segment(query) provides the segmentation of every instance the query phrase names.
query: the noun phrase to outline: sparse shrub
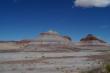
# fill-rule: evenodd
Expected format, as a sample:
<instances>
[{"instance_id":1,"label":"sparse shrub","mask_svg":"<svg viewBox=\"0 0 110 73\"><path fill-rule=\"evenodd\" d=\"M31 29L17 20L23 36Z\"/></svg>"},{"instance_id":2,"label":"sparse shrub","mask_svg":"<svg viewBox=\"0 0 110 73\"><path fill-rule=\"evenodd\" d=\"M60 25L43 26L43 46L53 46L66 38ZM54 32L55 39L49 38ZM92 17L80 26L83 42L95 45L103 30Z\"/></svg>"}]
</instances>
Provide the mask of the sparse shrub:
<instances>
[{"instance_id":1,"label":"sparse shrub","mask_svg":"<svg viewBox=\"0 0 110 73\"><path fill-rule=\"evenodd\" d=\"M58 70L61 69L57 67L56 69Z\"/></svg>"},{"instance_id":2,"label":"sparse shrub","mask_svg":"<svg viewBox=\"0 0 110 73\"><path fill-rule=\"evenodd\" d=\"M27 70L31 71L35 69L33 68L28 68Z\"/></svg>"},{"instance_id":3,"label":"sparse shrub","mask_svg":"<svg viewBox=\"0 0 110 73\"><path fill-rule=\"evenodd\" d=\"M45 58L45 56L42 56L42 58Z\"/></svg>"},{"instance_id":4,"label":"sparse shrub","mask_svg":"<svg viewBox=\"0 0 110 73\"><path fill-rule=\"evenodd\" d=\"M76 68L76 70L80 70L80 68Z\"/></svg>"},{"instance_id":5,"label":"sparse shrub","mask_svg":"<svg viewBox=\"0 0 110 73\"><path fill-rule=\"evenodd\" d=\"M12 68L12 71L18 70L16 68Z\"/></svg>"},{"instance_id":6,"label":"sparse shrub","mask_svg":"<svg viewBox=\"0 0 110 73\"><path fill-rule=\"evenodd\" d=\"M110 64L106 64L108 65L105 65L105 70L108 72L106 73L110 73Z\"/></svg>"}]
</instances>

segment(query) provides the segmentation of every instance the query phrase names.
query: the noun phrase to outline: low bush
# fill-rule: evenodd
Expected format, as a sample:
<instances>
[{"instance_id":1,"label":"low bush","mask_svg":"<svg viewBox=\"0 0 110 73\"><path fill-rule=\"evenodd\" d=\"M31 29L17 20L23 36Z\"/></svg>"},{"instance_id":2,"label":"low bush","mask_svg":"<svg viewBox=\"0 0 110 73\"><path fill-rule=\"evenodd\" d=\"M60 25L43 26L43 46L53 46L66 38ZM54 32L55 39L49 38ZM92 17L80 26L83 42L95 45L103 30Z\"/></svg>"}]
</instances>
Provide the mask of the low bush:
<instances>
[{"instance_id":1,"label":"low bush","mask_svg":"<svg viewBox=\"0 0 110 73\"><path fill-rule=\"evenodd\" d=\"M110 64L106 64L105 67L106 72L109 73L110 73Z\"/></svg>"}]
</instances>

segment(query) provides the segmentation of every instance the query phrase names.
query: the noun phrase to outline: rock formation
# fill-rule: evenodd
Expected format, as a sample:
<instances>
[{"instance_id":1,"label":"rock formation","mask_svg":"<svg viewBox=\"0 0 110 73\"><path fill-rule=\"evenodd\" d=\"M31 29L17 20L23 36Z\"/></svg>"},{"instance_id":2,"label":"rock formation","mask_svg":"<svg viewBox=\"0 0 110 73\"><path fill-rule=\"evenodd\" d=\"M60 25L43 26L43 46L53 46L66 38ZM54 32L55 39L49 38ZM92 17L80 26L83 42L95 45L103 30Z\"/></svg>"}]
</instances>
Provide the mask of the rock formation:
<instances>
[{"instance_id":1,"label":"rock formation","mask_svg":"<svg viewBox=\"0 0 110 73\"><path fill-rule=\"evenodd\" d=\"M14 41L7 42L1 41L0 44L1 47L0 50L2 49L3 51L5 47L6 50L12 49L13 50L20 51L18 50L23 51L55 51L53 52L58 51L71 51L71 50L75 51L76 48L77 50L83 47L83 48L87 47L85 48L98 48L96 47L101 48L106 48L110 47L110 45L109 45L104 41L91 34L89 34L85 37L80 40L80 42L76 43L72 41L71 37L67 36L64 36L63 34L63 36L58 33L54 31L50 30L51 31L45 32L40 33L38 37L32 40L28 40ZM7 46L9 47L6 47Z\"/></svg>"},{"instance_id":2,"label":"rock formation","mask_svg":"<svg viewBox=\"0 0 110 73\"><path fill-rule=\"evenodd\" d=\"M40 33L40 34L37 38L32 41L29 45L25 47L25 51L29 50L33 50L36 51L34 50L41 51L46 51L51 50L51 51L55 50L53 51L59 50L57 51L61 50L65 50L72 49L73 44L72 39L68 36L63 36L58 33L54 31L53 31L49 30L51 31Z\"/></svg>"},{"instance_id":3,"label":"rock formation","mask_svg":"<svg viewBox=\"0 0 110 73\"><path fill-rule=\"evenodd\" d=\"M22 47L25 46L30 45L28 44L32 41L26 40L20 40L22 41L17 41L16 44Z\"/></svg>"},{"instance_id":4,"label":"rock formation","mask_svg":"<svg viewBox=\"0 0 110 73\"><path fill-rule=\"evenodd\" d=\"M79 45L82 46L107 46L107 43L104 41L91 34L88 34L87 36L81 39Z\"/></svg>"}]
</instances>

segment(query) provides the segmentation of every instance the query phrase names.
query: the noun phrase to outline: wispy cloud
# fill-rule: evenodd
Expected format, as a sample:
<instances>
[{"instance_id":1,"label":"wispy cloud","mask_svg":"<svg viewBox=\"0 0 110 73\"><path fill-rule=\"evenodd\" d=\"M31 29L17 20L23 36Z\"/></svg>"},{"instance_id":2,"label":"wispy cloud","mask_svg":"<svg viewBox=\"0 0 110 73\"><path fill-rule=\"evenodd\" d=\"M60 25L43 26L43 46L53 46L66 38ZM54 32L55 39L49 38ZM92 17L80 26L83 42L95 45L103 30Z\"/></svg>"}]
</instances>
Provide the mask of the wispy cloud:
<instances>
[{"instance_id":1,"label":"wispy cloud","mask_svg":"<svg viewBox=\"0 0 110 73\"><path fill-rule=\"evenodd\" d=\"M99 27L102 29L106 29L110 28L110 26L108 25L103 25Z\"/></svg>"},{"instance_id":2,"label":"wispy cloud","mask_svg":"<svg viewBox=\"0 0 110 73\"><path fill-rule=\"evenodd\" d=\"M85 8L94 7L105 7L110 6L110 0L75 0L74 2L75 6L82 7L87 7Z\"/></svg>"}]
</instances>

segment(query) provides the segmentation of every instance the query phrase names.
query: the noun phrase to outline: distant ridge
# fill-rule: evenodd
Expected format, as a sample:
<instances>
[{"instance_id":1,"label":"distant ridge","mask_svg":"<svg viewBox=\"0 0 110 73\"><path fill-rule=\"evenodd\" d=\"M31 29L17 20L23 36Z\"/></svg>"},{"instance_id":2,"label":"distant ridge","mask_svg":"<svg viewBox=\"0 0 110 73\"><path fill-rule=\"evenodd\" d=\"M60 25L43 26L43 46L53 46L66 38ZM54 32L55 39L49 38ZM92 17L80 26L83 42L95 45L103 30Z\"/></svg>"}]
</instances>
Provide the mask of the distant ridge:
<instances>
[{"instance_id":1,"label":"distant ridge","mask_svg":"<svg viewBox=\"0 0 110 73\"><path fill-rule=\"evenodd\" d=\"M51 31L45 32L40 33L38 37L37 36L34 40L30 40L26 39L28 40L14 41L0 41L0 50L3 51L7 51L5 50L11 51L9 50L14 51L73 51L77 49L78 50L81 48L86 48L84 47L89 48L107 48L109 47L110 49L110 45L106 42L98 38L92 34L88 34L86 37L82 38L81 38L80 42L77 42L77 43L71 39L71 37L63 35L63 36L57 32L55 31L49 30Z\"/></svg>"}]
</instances>

